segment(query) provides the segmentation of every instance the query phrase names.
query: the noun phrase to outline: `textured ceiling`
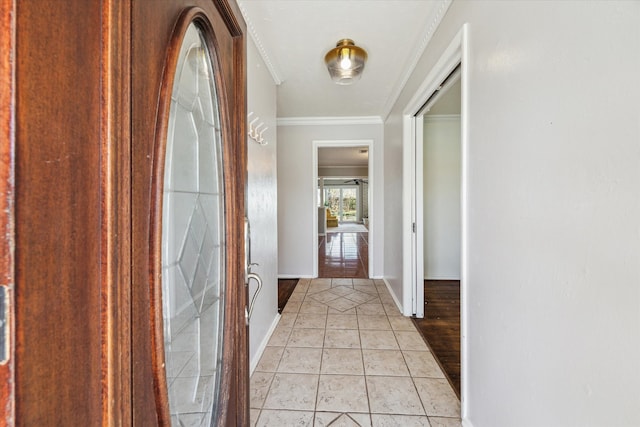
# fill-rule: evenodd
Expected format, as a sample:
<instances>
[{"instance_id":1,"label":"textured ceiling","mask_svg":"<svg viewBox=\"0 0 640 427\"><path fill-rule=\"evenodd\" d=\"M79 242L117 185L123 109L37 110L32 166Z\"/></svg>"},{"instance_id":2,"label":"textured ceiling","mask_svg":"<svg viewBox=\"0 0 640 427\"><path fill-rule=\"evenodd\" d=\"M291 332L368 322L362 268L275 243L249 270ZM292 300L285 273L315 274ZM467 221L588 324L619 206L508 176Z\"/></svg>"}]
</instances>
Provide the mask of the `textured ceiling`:
<instances>
[{"instance_id":1,"label":"textured ceiling","mask_svg":"<svg viewBox=\"0 0 640 427\"><path fill-rule=\"evenodd\" d=\"M279 118L300 117L339 117L386 116L390 110L411 71L451 0L238 0L251 34L277 83L277 113ZM324 56L341 38L350 38L369 53L362 79L349 86L338 86L331 81L323 61Z\"/></svg>"}]
</instances>

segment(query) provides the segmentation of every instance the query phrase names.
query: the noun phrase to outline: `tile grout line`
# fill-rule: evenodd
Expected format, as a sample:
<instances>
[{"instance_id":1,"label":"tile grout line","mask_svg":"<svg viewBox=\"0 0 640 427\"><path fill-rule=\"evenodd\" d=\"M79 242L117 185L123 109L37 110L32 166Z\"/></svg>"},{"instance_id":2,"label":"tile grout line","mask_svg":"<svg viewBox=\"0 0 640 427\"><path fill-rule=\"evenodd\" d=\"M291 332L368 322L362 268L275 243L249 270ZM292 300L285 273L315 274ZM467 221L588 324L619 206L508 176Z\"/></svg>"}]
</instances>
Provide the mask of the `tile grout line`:
<instances>
[{"instance_id":1,"label":"tile grout line","mask_svg":"<svg viewBox=\"0 0 640 427\"><path fill-rule=\"evenodd\" d=\"M323 341L321 350L319 367L318 368L318 380L316 388L316 396L313 411L313 420L314 426L316 422L316 418L317 414L320 384L321 375L322 371L322 364L324 356L324 341L326 337L326 332L327 318L325 315L325 320L323 337L322 341ZM306 296L305 299L306 301ZM327 311L328 313L328 308Z\"/></svg>"},{"instance_id":2,"label":"tile grout line","mask_svg":"<svg viewBox=\"0 0 640 427\"><path fill-rule=\"evenodd\" d=\"M372 426L373 425L372 412L372 408L368 385L366 367L364 358L364 351L360 334L360 317L356 314L356 318L358 326L358 335L360 342L360 350L362 359L363 367L363 372L365 385L365 389L367 398L367 402L369 410L369 420Z\"/></svg>"},{"instance_id":3,"label":"tile grout line","mask_svg":"<svg viewBox=\"0 0 640 427\"><path fill-rule=\"evenodd\" d=\"M291 331L288 336L284 344L282 353L279 358L278 362L275 368L274 367L275 371L267 389L267 392L261 406L260 410L260 414L256 423L256 425L262 415L262 411L266 410L264 406L269 395L271 391L275 377L279 372L279 368L287 348L288 343L291 337L295 323L297 320L299 314L300 306L295 313L295 317L293 323L291 327ZM306 290L305 292L305 298L306 296Z\"/></svg>"},{"instance_id":4,"label":"tile grout line","mask_svg":"<svg viewBox=\"0 0 640 427\"><path fill-rule=\"evenodd\" d=\"M416 378L425 378L438 380L442 378L430 376L423 376L415 377L409 368L406 352L411 351L420 351L416 349L411 350L412 346L411 342L408 343L409 348L405 350L401 347L400 341L397 332L405 332L402 326L398 326L398 331L392 326L388 309L384 305L380 290L376 285L377 298L376 303L381 303L383 307L383 313L362 313L357 309L362 305L369 302L361 303L351 309L343 311L333 309L333 315L346 315L348 310L354 310L349 316L354 315L358 332L357 337L359 346L363 376L368 408L368 420L373 426L373 415L368 387L366 365L361 333L363 324L362 316L374 316L384 317L389 327L388 331L392 333L408 375L411 379L413 390L417 397L423 410L424 417L429 421L433 417L454 420L459 420L458 417L442 415L435 415L431 416L427 414L425 403L417 389ZM328 317L331 307L324 303L320 303L327 308L324 314L324 322L322 330L322 341L319 365L318 370L318 378L312 422L318 421L316 417L318 412L320 382L322 377L322 371L324 364L324 357L326 348L326 335L328 331ZM275 371L268 388L265 396L269 395L276 375L284 358L285 351L289 348L293 334L293 330L300 314L305 314L301 312L303 303L308 302L307 297L313 299L309 293L310 281L305 290L301 303L294 312L295 316L291 329L284 344L283 350L275 367ZM343 412L337 411L338 416L328 425L332 425L344 414L355 423L358 424L358 421L351 417L348 412ZM351 286L338 282L334 285L332 280L329 289L339 286L347 286L355 290L355 283L351 279ZM266 396L260 408L253 408L258 410L258 415L256 423L262 418L262 411L265 410ZM387 331L387 329L383 329L375 328L367 331ZM413 416L408 414L388 414L395 416ZM417 332L415 325L411 324L412 328L410 332ZM344 330L349 329L342 326L338 328L331 329ZM285 411L303 411L301 410L290 409ZM431 353L427 347L426 353ZM329 375L340 375L337 373L330 374ZM366 415L366 414L359 412L359 414ZM343 375L352 375L347 373Z\"/></svg>"}]
</instances>

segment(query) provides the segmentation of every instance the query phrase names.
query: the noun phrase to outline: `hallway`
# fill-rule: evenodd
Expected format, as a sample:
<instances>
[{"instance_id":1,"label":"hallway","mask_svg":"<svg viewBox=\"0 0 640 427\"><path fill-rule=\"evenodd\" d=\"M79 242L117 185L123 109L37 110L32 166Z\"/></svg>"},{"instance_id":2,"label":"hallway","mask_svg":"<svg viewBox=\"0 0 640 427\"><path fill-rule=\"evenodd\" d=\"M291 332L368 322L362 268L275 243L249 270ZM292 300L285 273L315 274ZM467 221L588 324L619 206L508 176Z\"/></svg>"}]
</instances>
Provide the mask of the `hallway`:
<instances>
[{"instance_id":1,"label":"hallway","mask_svg":"<svg viewBox=\"0 0 640 427\"><path fill-rule=\"evenodd\" d=\"M456 396L411 320L402 316L382 280L340 278L301 279L284 309L278 326L273 334L251 379L251 419L254 426L329 426L460 426L460 404Z\"/></svg>"},{"instance_id":2,"label":"hallway","mask_svg":"<svg viewBox=\"0 0 640 427\"><path fill-rule=\"evenodd\" d=\"M325 278L340 277L349 278L369 278L368 263L368 232L333 232L319 237L318 260L318 278Z\"/></svg>"}]
</instances>

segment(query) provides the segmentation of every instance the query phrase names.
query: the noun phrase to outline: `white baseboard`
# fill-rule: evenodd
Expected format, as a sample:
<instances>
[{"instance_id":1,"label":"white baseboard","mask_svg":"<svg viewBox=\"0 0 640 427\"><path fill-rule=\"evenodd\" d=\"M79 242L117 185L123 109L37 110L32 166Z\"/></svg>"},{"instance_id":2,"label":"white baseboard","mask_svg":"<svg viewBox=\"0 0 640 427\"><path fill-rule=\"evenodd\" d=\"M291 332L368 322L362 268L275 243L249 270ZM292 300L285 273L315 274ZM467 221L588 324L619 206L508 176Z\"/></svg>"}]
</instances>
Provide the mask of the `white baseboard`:
<instances>
[{"instance_id":1,"label":"white baseboard","mask_svg":"<svg viewBox=\"0 0 640 427\"><path fill-rule=\"evenodd\" d=\"M258 363L259 363L260 359L263 354L268 342L272 335L280 320L281 316L278 312L264 338L260 344L257 351L252 359L250 363L250 375L252 375L256 368Z\"/></svg>"},{"instance_id":2,"label":"white baseboard","mask_svg":"<svg viewBox=\"0 0 640 427\"><path fill-rule=\"evenodd\" d=\"M386 286L389 293L392 297L394 301L400 312L401 314L402 312L404 316L404 310L403 312L402 304L400 304L397 298L386 278L382 278Z\"/></svg>"},{"instance_id":3,"label":"white baseboard","mask_svg":"<svg viewBox=\"0 0 640 427\"><path fill-rule=\"evenodd\" d=\"M467 419L462 419L461 423L462 427L473 427L473 424Z\"/></svg>"}]
</instances>

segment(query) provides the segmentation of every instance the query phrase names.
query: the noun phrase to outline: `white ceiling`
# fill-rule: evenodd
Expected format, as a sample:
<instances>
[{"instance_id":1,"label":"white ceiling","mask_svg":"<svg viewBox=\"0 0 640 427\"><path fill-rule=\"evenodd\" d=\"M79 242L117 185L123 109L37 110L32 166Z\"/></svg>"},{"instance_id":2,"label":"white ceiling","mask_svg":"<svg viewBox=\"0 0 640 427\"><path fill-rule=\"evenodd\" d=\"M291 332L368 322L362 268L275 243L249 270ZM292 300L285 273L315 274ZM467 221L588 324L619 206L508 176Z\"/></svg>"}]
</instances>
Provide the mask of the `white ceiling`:
<instances>
[{"instance_id":1,"label":"white ceiling","mask_svg":"<svg viewBox=\"0 0 640 427\"><path fill-rule=\"evenodd\" d=\"M277 85L277 113L279 118L310 117L386 117L442 16L452 0L237 0L250 32ZM361 79L350 86L339 86L332 82L323 61L324 56L341 38L350 38L367 51L368 59Z\"/></svg>"},{"instance_id":2,"label":"white ceiling","mask_svg":"<svg viewBox=\"0 0 640 427\"><path fill-rule=\"evenodd\" d=\"M348 166L368 166L368 151L362 152L360 151L369 149L365 146L361 147L318 147L318 166L341 166L339 167Z\"/></svg>"}]
</instances>

